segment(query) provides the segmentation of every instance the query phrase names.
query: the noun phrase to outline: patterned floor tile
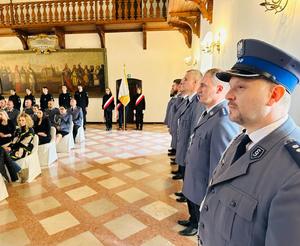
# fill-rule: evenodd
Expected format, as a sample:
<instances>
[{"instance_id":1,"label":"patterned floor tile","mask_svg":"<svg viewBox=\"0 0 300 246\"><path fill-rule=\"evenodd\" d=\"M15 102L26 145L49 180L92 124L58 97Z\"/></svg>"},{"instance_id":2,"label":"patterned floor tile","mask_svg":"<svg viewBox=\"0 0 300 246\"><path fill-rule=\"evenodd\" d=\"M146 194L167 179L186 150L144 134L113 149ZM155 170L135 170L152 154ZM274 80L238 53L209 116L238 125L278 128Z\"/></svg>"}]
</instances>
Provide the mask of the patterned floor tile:
<instances>
[{"instance_id":1,"label":"patterned floor tile","mask_svg":"<svg viewBox=\"0 0 300 246\"><path fill-rule=\"evenodd\" d=\"M106 179L98 182L98 184L99 184L104 187L108 189L112 189L120 186L126 184L125 182L115 177L111 177L113 178Z\"/></svg>"},{"instance_id":2,"label":"patterned floor tile","mask_svg":"<svg viewBox=\"0 0 300 246\"><path fill-rule=\"evenodd\" d=\"M97 192L91 188L87 186L83 186L78 188L65 192L65 193L75 201L82 200L80 199L86 198L93 195L97 194Z\"/></svg>"},{"instance_id":3,"label":"patterned floor tile","mask_svg":"<svg viewBox=\"0 0 300 246\"><path fill-rule=\"evenodd\" d=\"M63 178L56 180L52 181L58 188L62 188L75 184L80 183L81 182L77 179L71 176Z\"/></svg>"},{"instance_id":4,"label":"patterned floor tile","mask_svg":"<svg viewBox=\"0 0 300 246\"><path fill-rule=\"evenodd\" d=\"M143 171L139 170L134 170L136 171L132 171L124 174L132 179L137 180L138 180L142 179L146 177L148 177L151 175Z\"/></svg>"},{"instance_id":5,"label":"patterned floor tile","mask_svg":"<svg viewBox=\"0 0 300 246\"><path fill-rule=\"evenodd\" d=\"M159 246L157 245L166 246L174 246L174 244L173 244L169 241L161 236L157 236L155 237L150 240L149 240L141 245L142 246Z\"/></svg>"},{"instance_id":6,"label":"patterned floor tile","mask_svg":"<svg viewBox=\"0 0 300 246\"><path fill-rule=\"evenodd\" d=\"M55 198L50 196L50 197L45 198L37 200L27 203L27 205L33 214L37 214L42 212L47 211L54 208L60 207L61 205Z\"/></svg>"},{"instance_id":7,"label":"patterned floor tile","mask_svg":"<svg viewBox=\"0 0 300 246\"><path fill-rule=\"evenodd\" d=\"M148 196L148 194L134 187L129 189L119 192L116 194L128 202L131 203L135 202L139 200L143 199Z\"/></svg>"},{"instance_id":8,"label":"patterned floor tile","mask_svg":"<svg viewBox=\"0 0 300 246\"><path fill-rule=\"evenodd\" d=\"M177 211L178 210L173 207L172 207L165 203L160 201L155 201L157 202L154 202L141 208L141 210L148 214L159 221L164 219L176 213Z\"/></svg>"},{"instance_id":9,"label":"patterned floor tile","mask_svg":"<svg viewBox=\"0 0 300 246\"><path fill-rule=\"evenodd\" d=\"M101 177L107 175L108 173L100 169L96 169L92 170L85 172L82 173L83 175L91 179Z\"/></svg>"},{"instance_id":10,"label":"patterned floor tile","mask_svg":"<svg viewBox=\"0 0 300 246\"><path fill-rule=\"evenodd\" d=\"M0 225L4 225L12 222L17 221L17 219L15 215L11 209L4 209L6 210L1 210L0 213Z\"/></svg>"},{"instance_id":11,"label":"patterned floor tile","mask_svg":"<svg viewBox=\"0 0 300 246\"><path fill-rule=\"evenodd\" d=\"M87 203L81 206L88 212L88 213L95 217L97 217L117 209L117 206L113 204L113 203L106 199L100 199L102 200L98 200L91 202Z\"/></svg>"},{"instance_id":12,"label":"patterned floor tile","mask_svg":"<svg viewBox=\"0 0 300 246\"><path fill-rule=\"evenodd\" d=\"M117 163L109 166L108 167L113 170L118 172L121 171L128 169L129 169L132 167L128 165L123 163Z\"/></svg>"},{"instance_id":13,"label":"patterned floor tile","mask_svg":"<svg viewBox=\"0 0 300 246\"><path fill-rule=\"evenodd\" d=\"M86 245L95 246L105 246L90 232L85 232L75 236L56 245L59 246L82 246Z\"/></svg>"},{"instance_id":14,"label":"patterned floor tile","mask_svg":"<svg viewBox=\"0 0 300 246\"><path fill-rule=\"evenodd\" d=\"M58 214L39 221L42 226L50 236L61 231L65 230L69 228L77 225L80 224L78 220L68 212L64 212Z\"/></svg>"},{"instance_id":15,"label":"patterned floor tile","mask_svg":"<svg viewBox=\"0 0 300 246\"><path fill-rule=\"evenodd\" d=\"M18 229L13 229L9 231L1 233L0 234L0 245L3 246L10 246L14 245L21 246L26 245L30 243L30 241L26 234L24 229L22 228L16 228Z\"/></svg>"},{"instance_id":16,"label":"patterned floor tile","mask_svg":"<svg viewBox=\"0 0 300 246\"><path fill-rule=\"evenodd\" d=\"M127 214L120 217L109 222L104 224L104 226L108 229L120 239L122 240L146 228L146 225L145 225L132 216Z\"/></svg>"}]
</instances>

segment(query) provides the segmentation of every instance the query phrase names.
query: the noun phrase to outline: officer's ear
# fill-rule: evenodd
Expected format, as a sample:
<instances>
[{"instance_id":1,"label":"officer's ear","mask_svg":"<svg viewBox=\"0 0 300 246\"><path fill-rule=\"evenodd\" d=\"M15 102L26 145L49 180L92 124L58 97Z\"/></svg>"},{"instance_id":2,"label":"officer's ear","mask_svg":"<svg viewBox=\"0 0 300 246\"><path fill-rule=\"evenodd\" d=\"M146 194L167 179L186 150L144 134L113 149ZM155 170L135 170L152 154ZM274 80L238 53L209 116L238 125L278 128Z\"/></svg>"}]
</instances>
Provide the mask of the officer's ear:
<instances>
[{"instance_id":1,"label":"officer's ear","mask_svg":"<svg viewBox=\"0 0 300 246\"><path fill-rule=\"evenodd\" d=\"M224 86L221 84L217 84L216 89L217 87L216 94L222 93L224 89Z\"/></svg>"},{"instance_id":2,"label":"officer's ear","mask_svg":"<svg viewBox=\"0 0 300 246\"><path fill-rule=\"evenodd\" d=\"M282 97L283 97L286 92L285 88L281 85L275 85L271 87L271 95L267 104L268 106L272 106L275 103L279 102Z\"/></svg>"}]
</instances>

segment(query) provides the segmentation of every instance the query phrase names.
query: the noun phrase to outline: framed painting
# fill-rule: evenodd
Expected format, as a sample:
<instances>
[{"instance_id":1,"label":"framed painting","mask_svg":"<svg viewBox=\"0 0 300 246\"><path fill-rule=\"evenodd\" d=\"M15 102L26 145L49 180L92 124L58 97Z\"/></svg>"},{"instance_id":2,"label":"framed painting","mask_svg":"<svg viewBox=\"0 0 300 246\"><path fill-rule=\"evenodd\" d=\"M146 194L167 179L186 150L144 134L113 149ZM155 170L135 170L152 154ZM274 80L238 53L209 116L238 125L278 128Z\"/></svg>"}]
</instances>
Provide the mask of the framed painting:
<instances>
[{"instance_id":1,"label":"framed painting","mask_svg":"<svg viewBox=\"0 0 300 246\"><path fill-rule=\"evenodd\" d=\"M41 94L42 86L47 86L50 93L56 96L61 92L61 86L65 84L70 92L75 92L78 85L82 85L89 94L90 97L101 97L105 93L105 89L107 85L107 68L106 49L68 49L52 52L49 54L37 54L32 51L6 51L0 52L0 77L1 81L0 88L0 93L5 95L9 94L10 89L15 89L17 93L21 96L25 94L25 89L30 88L35 96Z\"/></svg>"}]
</instances>

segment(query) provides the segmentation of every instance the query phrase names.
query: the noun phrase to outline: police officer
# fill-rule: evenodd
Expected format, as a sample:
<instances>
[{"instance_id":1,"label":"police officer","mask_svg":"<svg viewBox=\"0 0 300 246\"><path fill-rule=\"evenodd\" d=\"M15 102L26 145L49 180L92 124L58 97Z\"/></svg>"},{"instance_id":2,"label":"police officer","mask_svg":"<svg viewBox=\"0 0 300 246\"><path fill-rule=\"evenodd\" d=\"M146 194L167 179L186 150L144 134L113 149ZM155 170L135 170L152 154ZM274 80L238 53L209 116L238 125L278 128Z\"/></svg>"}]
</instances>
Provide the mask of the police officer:
<instances>
[{"instance_id":1,"label":"police officer","mask_svg":"<svg viewBox=\"0 0 300 246\"><path fill-rule=\"evenodd\" d=\"M176 180L184 178L185 164L185 158L187 150L189 139L191 132L194 128L196 121L198 117L204 110L203 105L199 103L199 100L197 95L197 91L199 87L201 79L203 77L200 71L193 69L187 71L182 81L183 92L187 95L185 103L185 107L180 114L178 120L177 136L176 157L176 162L179 166L179 172L172 178Z\"/></svg>"},{"instance_id":2,"label":"police officer","mask_svg":"<svg viewBox=\"0 0 300 246\"><path fill-rule=\"evenodd\" d=\"M85 130L86 121L87 107L88 109L89 100L88 93L84 90L83 89L82 85L78 85L78 90L75 92L74 97L74 98L77 102L77 106L81 107L82 108L83 116L83 126Z\"/></svg>"},{"instance_id":3,"label":"police officer","mask_svg":"<svg viewBox=\"0 0 300 246\"><path fill-rule=\"evenodd\" d=\"M230 89L226 96L229 102L229 116L231 120L244 127L244 132L236 137L224 153L210 180L206 195L201 205L199 227L199 244L207 246L234 246L239 245L264 246L299 245L300 239L300 157L300 144L296 141L300 139L300 130L288 115L291 95L299 81L300 75L300 61L274 46L258 40L246 39L238 42L238 61L230 71L217 73L218 78L230 84Z\"/></svg>"},{"instance_id":4,"label":"police officer","mask_svg":"<svg viewBox=\"0 0 300 246\"><path fill-rule=\"evenodd\" d=\"M180 84L181 80L182 79L175 79L172 84L170 95L171 99L169 101L167 105L166 113L164 121L164 123L168 128L171 135L170 129L171 125L171 114L173 105L175 104L178 92L178 85ZM175 149L171 147L168 151L168 155L175 155Z\"/></svg>"},{"instance_id":5,"label":"police officer","mask_svg":"<svg viewBox=\"0 0 300 246\"><path fill-rule=\"evenodd\" d=\"M48 106L48 102L55 99L53 97L48 91L48 89L45 85L42 89L42 93L40 99L40 106L42 111L45 111L46 110Z\"/></svg>"},{"instance_id":6,"label":"police officer","mask_svg":"<svg viewBox=\"0 0 300 246\"><path fill-rule=\"evenodd\" d=\"M67 91L67 86L63 85L62 88L62 93L60 93L59 98L59 106L64 106L65 109L71 108L70 107L71 94Z\"/></svg>"},{"instance_id":7,"label":"police officer","mask_svg":"<svg viewBox=\"0 0 300 246\"><path fill-rule=\"evenodd\" d=\"M9 100L13 102L14 106L14 108L18 110L19 111L20 111L21 105L21 100L20 98L16 93L15 89L11 89L10 92L11 95L9 96Z\"/></svg>"},{"instance_id":8,"label":"police officer","mask_svg":"<svg viewBox=\"0 0 300 246\"><path fill-rule=\"evenodd\" d=\"M225 95L229 88L228 83L219 81L214 75L221 70L215 69L210 69L205 74L200 84L198 91L200 102L207 108L199 118L191 136L185 161L186 167L183 188L183 194L187 199L188 209L190 216L189 220L178 221L178 223L188 227L178 233L184 236L191 236L197 233L199 218L199 212L200 204L204 197L207 189L208 181L211 176L212 170L214 170L223 152L229 143L239 132L239 126L229 120L227 107L227 103L225 100Z\"/></svg>"}]
</instances>

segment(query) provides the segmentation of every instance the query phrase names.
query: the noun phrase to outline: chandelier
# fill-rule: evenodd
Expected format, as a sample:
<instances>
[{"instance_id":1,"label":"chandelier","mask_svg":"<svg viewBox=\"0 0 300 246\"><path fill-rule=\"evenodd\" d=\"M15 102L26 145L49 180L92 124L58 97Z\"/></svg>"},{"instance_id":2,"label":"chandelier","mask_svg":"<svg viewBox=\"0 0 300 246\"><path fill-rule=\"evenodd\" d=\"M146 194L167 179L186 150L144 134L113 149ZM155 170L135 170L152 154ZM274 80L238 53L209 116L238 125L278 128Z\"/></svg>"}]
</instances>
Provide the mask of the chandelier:
<instances>
[{"instance_id":1,"label":"chandelier","mask_svg":"<svg viewBox=\"0 0 300 246\"><path fill-rule=\"evenodd\" d=\"M288 0L266 0L263 2L259 4L264 7L265 7L265 11L270 11L274 10L276 14L283 11L286 7L288 3Z\"/></svg>"}]
</instances>

